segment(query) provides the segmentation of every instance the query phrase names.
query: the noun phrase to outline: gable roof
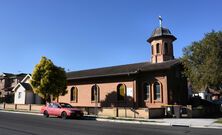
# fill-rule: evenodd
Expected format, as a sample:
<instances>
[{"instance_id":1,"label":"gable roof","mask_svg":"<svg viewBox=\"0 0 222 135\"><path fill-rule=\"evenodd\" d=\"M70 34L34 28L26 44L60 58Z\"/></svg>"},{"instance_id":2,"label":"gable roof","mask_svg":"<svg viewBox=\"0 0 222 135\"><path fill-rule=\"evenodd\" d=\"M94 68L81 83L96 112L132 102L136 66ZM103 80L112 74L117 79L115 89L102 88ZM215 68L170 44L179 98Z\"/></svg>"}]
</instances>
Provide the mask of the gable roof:
<instances>
[{"instance_id":1,"label":"gable roof","mask_svg":"<svg viewBox=\"0 0 222 135\"><path fill-rule=\"evenodd\" d=\"M107 67L94 69L85 70L69 72L65 75L67 75L67 80L82 79L92 78L99 77L103 77L114 76L123 75L136 74L139 72L153 71L157 70L161 70L170 68L175 65L181 62L178 61L180 60L169 60L171 61L167 61L160 63L156 63L154 64L149 62L145 62L132 64L123 65Z\"/></svg>"},{"instance_id":2,"label":"gable roof","mask_svg":"<svg viewBox=\"0 0 222 135\"><path fill-rule=\"evenodd\" d=\"M27 74L22 80L21 82L25 82L29 77L31 80L31 77L32 79L31 74Z\"/></svg>"},{"instance_id":3,"label":"gable roof","mask_svg":"<svg viewBox=\"0 0 222 135\"><path fill-rule=\"evenodd\" d=\"M32 86L28 83L19 83L27 90L32 90Z\"/></svg>"},{"instance_id":4,"label":"gable roof","mask_svg":"<svg viewBox=\"0 0 222 135\"><path fill-rule=\"evenodd\" d=\"M16 91L18 89L16 88L20 88L18 87L21 86L26 90L33 90L31 84L27 83L18 83L12 90L12 91Z\"/></svg>"},{"instance_id":5,"label":"gable roof","mask_svg":"<svg viewBox=\"0 0 222 135\"><path fill-rule=\"evenodd\" d=\"M27 74L20 83L17 84L12 90L12 91L16 91L19 86L21 86L26 90L32 90L32 88L31 84L27 83L24 82L29 78L31 79L31 74Z\"/></svg>"}]
</instances>

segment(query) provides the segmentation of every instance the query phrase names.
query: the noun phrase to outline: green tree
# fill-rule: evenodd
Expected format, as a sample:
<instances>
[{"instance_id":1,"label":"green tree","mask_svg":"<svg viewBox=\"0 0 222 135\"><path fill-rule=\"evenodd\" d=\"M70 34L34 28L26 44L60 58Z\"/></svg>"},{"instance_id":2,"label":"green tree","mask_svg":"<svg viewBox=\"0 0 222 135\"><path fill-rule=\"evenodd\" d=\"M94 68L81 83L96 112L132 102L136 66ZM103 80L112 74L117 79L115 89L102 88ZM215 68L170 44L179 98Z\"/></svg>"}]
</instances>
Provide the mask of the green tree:
<instances>
[{"instance_id":1,"label":"green tree","mask_svg":"<svg viewBox=\"0 0 222 135\"><path fill-rule=\"evenodd\" d=\"M46 58L47 57L42 57L40 61L35 67L33 71L32 76L31 84L33 88L35 93L36 93L47 101L50 102L52 101L50 100L57 98L61 95L65 95L67 92L66 88L67 84L66 79L66 73L63 68L55 66L51 60Z\"/></svg>"},{"instance_id":2,"label":"green tree","mask_svg":"<svg viewBox=\"0 0 222 135\"><path fill-rule=\"evenodd\" d=\"M205 36L202 40L195 42L183 49L183 53L182 62L184 65L185 69L184 73L188 78L191 83L193 88L194 88L194 91L198 91L205 90L208 88L211 88L215 90L221 90L222 78L222 33L221 31L217 32L213 31L212 32L205 34Z\"/></svg>"}]
</instances>

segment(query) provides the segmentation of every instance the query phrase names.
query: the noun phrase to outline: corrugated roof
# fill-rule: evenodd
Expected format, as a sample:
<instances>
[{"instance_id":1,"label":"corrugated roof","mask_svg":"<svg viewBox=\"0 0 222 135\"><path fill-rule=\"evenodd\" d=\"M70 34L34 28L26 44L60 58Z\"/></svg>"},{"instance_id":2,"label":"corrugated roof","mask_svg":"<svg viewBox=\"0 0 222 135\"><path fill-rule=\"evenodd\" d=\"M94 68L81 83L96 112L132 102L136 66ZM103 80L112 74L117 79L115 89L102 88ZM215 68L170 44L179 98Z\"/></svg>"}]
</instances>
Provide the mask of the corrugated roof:
<instances>
[{"instance_id":1,"label":"corrugated roof","mask_svg":"<svg viewBox=\"0 0 222 135\"><path fill-rule=\"evenodd\" d=\"M160 63L153 64L149 62L145 62L139 63L131 64L116 66L108 67L93 69L77 71L69 72L67 74L67 78L68 80L77 79L82 79L100 77L116 76L121 75L136 74L139 72L152 71L166 69L171 67L174 65L179 63L179 60L169 60L171 61L167 61Z\"/></svg>"}]
</instances>

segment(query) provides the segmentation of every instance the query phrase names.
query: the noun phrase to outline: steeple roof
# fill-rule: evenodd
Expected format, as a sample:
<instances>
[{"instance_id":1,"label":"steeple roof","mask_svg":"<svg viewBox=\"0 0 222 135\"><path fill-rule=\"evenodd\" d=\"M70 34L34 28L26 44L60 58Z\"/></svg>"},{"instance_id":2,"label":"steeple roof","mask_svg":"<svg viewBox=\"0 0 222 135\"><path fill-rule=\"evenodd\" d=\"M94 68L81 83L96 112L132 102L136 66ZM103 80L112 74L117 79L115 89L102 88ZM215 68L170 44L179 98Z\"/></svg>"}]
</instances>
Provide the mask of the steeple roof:
<instances>
[{"instance_id":1,"label":"steeple roof","mask_svg":"<svg viewBox=\"0 0 222 135\"><path fill-rule=\"evenodd\" d=\"M171 38L173 41L177 39L176 38L174 35L172 35L169 29L161 27L156 28L154 31L153 31L151 36L147 41L150 43L155 39L162 37L164 37Z\"/></svg>"}]
</instances>

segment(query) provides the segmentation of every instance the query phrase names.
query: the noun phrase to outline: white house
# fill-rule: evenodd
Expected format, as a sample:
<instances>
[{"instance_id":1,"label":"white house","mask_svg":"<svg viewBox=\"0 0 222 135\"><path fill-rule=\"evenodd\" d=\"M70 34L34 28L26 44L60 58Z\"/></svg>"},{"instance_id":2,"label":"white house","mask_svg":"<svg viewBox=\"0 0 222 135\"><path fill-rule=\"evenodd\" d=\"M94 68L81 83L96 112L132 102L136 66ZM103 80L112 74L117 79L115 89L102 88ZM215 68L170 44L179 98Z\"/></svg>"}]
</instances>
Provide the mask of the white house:
<instances>
[{"instance_id":1,"label":"white house","mask_svg":"<svg viewBox=\"0 0 222 135\"><path fill-rule=\"evenodd\" d=\"M40 97L36 94L34 93L30 83L31 75L29 74L27 74L22 81L15 86L12 91L14 91L14 104L41 104L41 97Z\"/></svg>"}]
</instances>

